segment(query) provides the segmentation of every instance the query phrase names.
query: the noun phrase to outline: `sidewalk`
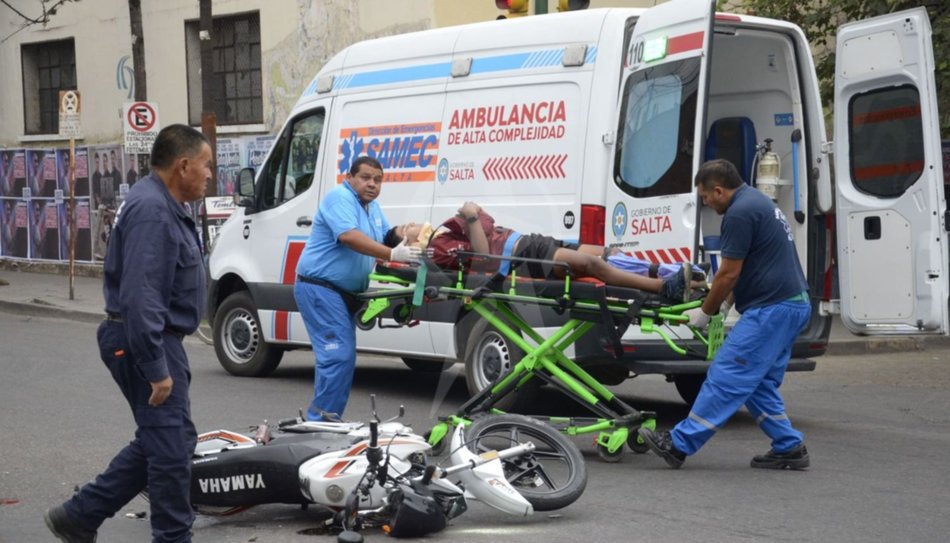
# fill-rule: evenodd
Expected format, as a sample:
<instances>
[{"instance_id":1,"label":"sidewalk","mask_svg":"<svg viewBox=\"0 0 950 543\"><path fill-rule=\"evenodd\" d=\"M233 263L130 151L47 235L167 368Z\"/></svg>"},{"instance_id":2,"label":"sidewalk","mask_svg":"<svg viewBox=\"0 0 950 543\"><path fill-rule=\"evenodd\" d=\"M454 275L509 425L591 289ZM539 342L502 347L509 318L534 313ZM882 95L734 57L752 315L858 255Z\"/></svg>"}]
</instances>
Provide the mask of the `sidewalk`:
<instances>
[{"instance_id":1,"label":"sidewalk","mask_svg":"<svg viewBox=\"0 0 950 543\"><path fill-rule=\"evenodd\" d=\"M105 313L102 290L101 265L78 265L73 285L73 298L69 296L68 268L64 265L41 263L19 262L0 259L0 311L25 315L62 318L86 322L99 322ZM869 337L852 335L836 317L833 322L829 340L828 355L915 351L950 346L950 336L909 336Z\"/></svg>"}]
</instances>

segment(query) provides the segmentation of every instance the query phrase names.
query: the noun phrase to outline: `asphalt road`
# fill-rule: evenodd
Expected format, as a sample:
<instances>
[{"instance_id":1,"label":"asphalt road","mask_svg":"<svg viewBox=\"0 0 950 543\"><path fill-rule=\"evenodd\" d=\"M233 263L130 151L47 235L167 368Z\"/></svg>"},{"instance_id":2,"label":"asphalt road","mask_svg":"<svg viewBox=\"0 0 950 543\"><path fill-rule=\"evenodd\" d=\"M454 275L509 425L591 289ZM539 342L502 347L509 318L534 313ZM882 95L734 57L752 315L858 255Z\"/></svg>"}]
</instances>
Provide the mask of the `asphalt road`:
<instances>
[{"instance_id":1,"label":"asphalt road","mask_svg":"<svg viewBox=\"0 0 950 543\"><path fill-rule=\"evenodd\" d=\"M820 358L817 372L789 374L784 390L790 415L807 437L813 468L805 473L750 470L749 457L768 448L768 442L745 413L741 413L680 471L669 470L657 456L628 454L621 464L607 464L598 459L589 437L575 440L587 457L590 478L586 493L573 505L555 513L514 519L475 503L445 531L429 538L436 541L541 543L554 541L735 542L946 542L950 528L947 510L950 500L950 350ZM0 313L0 483L0 543L52 542L42 522L42 511L68 497L74 486L94 477L130 438L134 428L127 408L98 359L93 325ZM186 339L193 370L192 403L199 431L223 428L241 430L264 419L286 418L307 405L312 389L311 353L290 353L271 379L241 379L228 376L217 363L211 347ZM411 372L396 359L365 358L360 361L347 418L358 419L369 415L368 393L376 393L381 416L406 405L406 419L421 433L465 400L465 385L457 370L438 376ZM205 542L249 542L334 541L323 535L311 535L319 523L312 512L275 504L228 518L198 518L194 540ZM614 388L629 403L659 412L661 427L668 427L688 412L671 385L647 376ZM148 509L139 497L100 530L99 543L150 541L149 522L124 517ZM579 413L557 394L546 394L539 409L554 414ZM383 541L380 532L368 532L367 541Z\"/></svg>"}]
</instances>

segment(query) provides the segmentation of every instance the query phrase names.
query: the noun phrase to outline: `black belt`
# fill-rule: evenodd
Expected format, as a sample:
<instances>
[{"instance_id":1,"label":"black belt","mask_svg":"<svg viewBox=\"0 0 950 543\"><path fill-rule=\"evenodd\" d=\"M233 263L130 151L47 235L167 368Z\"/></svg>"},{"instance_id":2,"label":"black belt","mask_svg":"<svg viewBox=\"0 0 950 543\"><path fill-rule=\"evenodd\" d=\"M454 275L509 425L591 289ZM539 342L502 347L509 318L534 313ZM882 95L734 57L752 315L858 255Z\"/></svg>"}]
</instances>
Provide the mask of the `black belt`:
<instances>
[{"instance_id":1,"label":"black belt","mask_svg":"<svg viewBox=\"0 0 950 543\"><path fill-rule=\"evenodd\" d=\"M359 299L356 294L343 290L334 284L328 281L322 279L310 277L299 274L297 274L297 279L302 282L330 289L341 296L349 311L352 314L359 310L364 303Z\"/></svg>"},{"instance_id":2,"label":"black belt","mask_svg":"<svg viewBox=\"0 0 950 543\"><path fill-rule=\"evenodd\" d=\"M327 288L344 295L354 296L353 294L342 289L330 282L322 279L310 277L298 274L297 279L305 283L321 286Z\"/></svg>"},{"instance_id":3,"label":"black belt","mask_svg":"<svg viewBox=\"0 0 950 543\"><path fill-rule=\"evenodd\" d=\"M106 315L105 320L110 322L123 323L124 322L121 315L115 313L107 312ZM186 334L173 329L167 326L163 331L163 332L171 335L179 340L183 340L183 339Z\"/></svg>"}]
</instances>

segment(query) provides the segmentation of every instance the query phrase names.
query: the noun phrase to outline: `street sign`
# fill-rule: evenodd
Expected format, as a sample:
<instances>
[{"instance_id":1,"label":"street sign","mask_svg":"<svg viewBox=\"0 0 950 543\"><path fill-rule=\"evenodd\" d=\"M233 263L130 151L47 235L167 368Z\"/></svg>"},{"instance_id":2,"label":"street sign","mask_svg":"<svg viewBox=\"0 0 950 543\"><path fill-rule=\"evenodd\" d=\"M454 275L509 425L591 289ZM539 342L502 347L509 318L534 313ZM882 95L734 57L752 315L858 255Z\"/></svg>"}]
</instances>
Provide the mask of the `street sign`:
<instances>
[{"instance_id":1,"label":"street sign","mask_svg":"<svg viewBox=\"0 0 950 543\"><path fill-rule=\"evenodd\" d=\"M125 153L129 154L138 153L149 153L160 129L158 104L154 102L127 102L124 106L123 116Z\"/></svg>"},{"instance_id":2,"label":"street sign","mask_svg":"<svg viewBox=\"0 0 950 543\"><path fill-rule=\"evenodd\" d=\"M63 137L75 139L81 138L80 112L81 108L80 95L78 91L74 90L68 90L59 92L59 135Z\"/></svg>"}]
</instances>

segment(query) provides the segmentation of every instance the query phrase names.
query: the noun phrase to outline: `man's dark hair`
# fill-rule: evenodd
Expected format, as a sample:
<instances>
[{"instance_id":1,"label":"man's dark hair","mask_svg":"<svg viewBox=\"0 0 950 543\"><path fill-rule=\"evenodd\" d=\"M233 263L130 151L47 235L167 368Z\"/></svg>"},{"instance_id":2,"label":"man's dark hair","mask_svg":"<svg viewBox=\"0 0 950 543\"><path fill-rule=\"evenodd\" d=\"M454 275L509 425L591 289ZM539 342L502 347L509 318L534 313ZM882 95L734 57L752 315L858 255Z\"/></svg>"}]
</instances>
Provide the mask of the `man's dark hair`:
<instances>
[{"instance_id":1,"label":"man's dark hair","mask_svg":"<svg viewBox=\"0 0 950 543\"><path fill-rule=\"evenodd\" d=\"M152 148L150 162L152 167L163 170L172 166L177 159L184 156L191 157L199 153L204 142L210 144L205 136L199 131L189 126L181 124L173 124L162 129L157 136Z\"/></svg>"},{"instance_id":2,"label":"man's dark hair","mask_svg":"<svg viewBox=\"0 0 950 543\"><path fill-rule=\"evenodd\" d=\"M715 159L702 164L695 178L695 185L698 186L702 185L705 189L711 189L717 185L727 189L735 189L741 186L743 182L739 173L735 166L730 161L723 159Z\"/></svg>"},{"instance_id":3,"label":"man's dark hair","mask_svg":"<svg viewBox=\"0 0 950 543\"><path fill-rule=\"evenodd\" d=\"M396 232L397 227L393 226L390 230L388 230L383 240L383 244L388 247L393 248L400 244L403 239Z\"/></svg>"},{"instance_id":4,"label":"man's dark hair","mask_svg":"<svg viewBox=\"0 0 950 543\"><path fill-rule=\"evenodd\" d=\"M359 170L361 165L366 164L382 172L383 168L379 161L374 158L364 154L353 161L349 169L349 174L352 176L356 175Z\"/></svg>"}]
</instances>

